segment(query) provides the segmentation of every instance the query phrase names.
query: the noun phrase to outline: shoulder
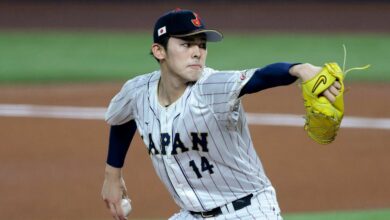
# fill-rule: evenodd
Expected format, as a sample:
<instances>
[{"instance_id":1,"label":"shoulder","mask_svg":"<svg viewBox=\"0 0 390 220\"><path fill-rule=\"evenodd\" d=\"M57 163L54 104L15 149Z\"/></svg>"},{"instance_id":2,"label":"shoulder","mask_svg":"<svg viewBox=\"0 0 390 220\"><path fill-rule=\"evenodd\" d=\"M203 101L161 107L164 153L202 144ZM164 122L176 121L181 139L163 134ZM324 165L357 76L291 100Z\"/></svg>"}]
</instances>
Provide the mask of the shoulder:
<instances>
[{"instance_id":1,"label":"shoulder","mask_svg":"<svg viewBox=\"0 0 390 220\"><path fill-rule=\"evenodd\" d=\"M139 94L146 92L149 86L148 86L151 82L155 82L157 77L158 80L159 74L159 70L151 73L138 76L131 79L126 82L123 86L119 93L117 93L111 101L105 115L105 119L109 124L113 125L117 125L122 124L136 117L136 113L134 110L136 107L137 103L141 96Z\"/></svg>"},{"instance_id":2,"label":"shoulder","mask_svg":"<svg viewBox=\"0 0 390 220\"><path fill-rule=\"evenodd\" d=\"M225 83L231 83L243 81L251 77L255 71L256 69L235 70L217 70L210 68L205 68L201 77L198 81L197 83L201 86L206 85L204 84Z\"/></svg>"},{"instance_id":3,"label":"shoulder","mask_svg":"<svg viewBox=\"0 0 390 220\"><path fill-rule=\"evenodd\" d=\"M211 99L223 99L227 98L230 100L237 99L242 88L249 80L253 75L255 69L239 70L226 70L221 71L208 68L204 70L202 77L198 81L195 86L197 93L204 98L204 95L213 102L215 101Z\"/></svg>"},{"instance_id":4,"label":"shoulder","mask_svg":"<svg viewBox=\"0 0 390 220\"><path fill-rule=\"evenodd\" d=\"M198 85L202 85L206 83L208 82L206 81L210 81L210 78L214 78L220 76L225 71L222 71L214 69L207 67L205 68L204 69L202 75L198 81L197 82Z\"/></svg>"}]
</instances>

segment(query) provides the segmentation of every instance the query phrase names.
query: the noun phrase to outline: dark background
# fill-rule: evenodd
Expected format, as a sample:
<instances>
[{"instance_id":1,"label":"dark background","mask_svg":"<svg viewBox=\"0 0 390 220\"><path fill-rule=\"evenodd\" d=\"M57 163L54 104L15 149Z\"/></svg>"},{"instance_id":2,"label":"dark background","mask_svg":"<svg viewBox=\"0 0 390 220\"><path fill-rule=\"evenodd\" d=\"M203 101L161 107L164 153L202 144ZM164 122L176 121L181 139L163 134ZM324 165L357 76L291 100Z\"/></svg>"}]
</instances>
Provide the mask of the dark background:
<instances>
[{"instance_id":1,"label":"dark background","mask_svg":"<svg viewBox=\"0 0 390 220\"><path fill-rule=\"evenodd\" d=\"M216 0L212 1L173 1L141 0L137 1L123 0L106 1L100 0L86 0L80 1L70 0L8 1L2 0L0 4L0 30L20 29L27 30L56 30L60 29L75 30L90 30L139 31L152 30L155 19L167 11L177 8L190 9L196 11L205 20L208 27L216 27L222 31L240 31L257 32L261 31L274 32L292 31L307 32L388 32L390 28L390 1L380 0L371 1L345 0L341 1L331 0L322 0L312 1L296 0L290 1L284 0L262 1L247 0L241 1Z\"/></svg>"}]
</instances>

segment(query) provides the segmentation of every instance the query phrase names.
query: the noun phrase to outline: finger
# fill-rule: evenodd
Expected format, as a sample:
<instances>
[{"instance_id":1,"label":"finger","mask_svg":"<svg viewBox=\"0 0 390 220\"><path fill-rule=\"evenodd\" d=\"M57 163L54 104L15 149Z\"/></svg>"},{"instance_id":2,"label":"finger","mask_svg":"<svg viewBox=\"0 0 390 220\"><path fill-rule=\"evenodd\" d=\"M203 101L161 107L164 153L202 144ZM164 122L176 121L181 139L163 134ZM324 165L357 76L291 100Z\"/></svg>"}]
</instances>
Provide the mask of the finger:
<instances>
[{"instance_id":1,"label":"finger","mask_svg":"<svg viewBox=\"0 0 390 220\"><path fill-rule=\"evenodd\" d=\"M127 220L128 218L127 217L123 215L119 215L118 218L119 216L119 220Z\"/></svg>"},{"instance_id":2,"label":"finger","mask_svg":"<svg viewBox=\"0 0 390 220\"><path fill-rule=\"evenodd\" d=\"M336 80L333 84L333 86L337 88L337 89L341 89L341 84L337 81Z\"/></svg>"},{"instance_id":3,"label":"finger","mask_svg":"<svg viewBox=\"0 0 390 220\"><path fill-rule=\"evenodd\" d=\"M121 206L120 202L115 204L116 212L117 216L119 220L126 220L127 218L124 214L124 213Z\"/></svg>"},{"instance_id":4,"label":"finger","mask_svg":"<svg viewBox=\"0 0 390 220\"><path fill-rule=\"evenodd\" d=\"M116 209L114 204L113 203L109 203L110 209L111 214L115 220L119 220L119 217L118 217Z\"/></svg>"},{"instance_id":5,"label":"finger","mask_svg":"<svg viewBox=\"0 0 390 220\"><path fill-rule=\"evenodd\" d=\"M329 101L333 103L334 101L335 103L335 99L336 100L334 95L328 90L325 90L323 93L323 94Z\"/></svg>"},{"instance_id":6,"label":"finger","mask_svg":"<svg viewBox=\"0 0 390 220\"><path fill-rule=\"evenodd\" d=\"M340 92L339 91L335 86L331 86L327 89L335 96L339 95Z\"/></svg>"}]
</instances>

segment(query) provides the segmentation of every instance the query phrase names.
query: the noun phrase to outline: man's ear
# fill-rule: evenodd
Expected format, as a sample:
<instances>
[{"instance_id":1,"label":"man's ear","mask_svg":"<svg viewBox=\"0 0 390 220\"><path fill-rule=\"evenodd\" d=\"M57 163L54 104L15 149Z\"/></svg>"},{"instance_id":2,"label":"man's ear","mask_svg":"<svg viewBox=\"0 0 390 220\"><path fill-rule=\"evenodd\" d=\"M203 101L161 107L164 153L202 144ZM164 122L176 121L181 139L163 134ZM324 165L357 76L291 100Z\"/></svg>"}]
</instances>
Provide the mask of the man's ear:
<instances>
[{"instance_id":1,"label":"man's ear","mask_svg":"<svg viewBox=\"0 0 390 220\"><path fill-rule=\"evenodd\" d=\"M166 52L163 46L159 44L155 43L153 43L152 46L151 50L153 54L153 56L157 59L161 61L161 60L165 59L166 55Z\"/></svg>"}]
</instances>

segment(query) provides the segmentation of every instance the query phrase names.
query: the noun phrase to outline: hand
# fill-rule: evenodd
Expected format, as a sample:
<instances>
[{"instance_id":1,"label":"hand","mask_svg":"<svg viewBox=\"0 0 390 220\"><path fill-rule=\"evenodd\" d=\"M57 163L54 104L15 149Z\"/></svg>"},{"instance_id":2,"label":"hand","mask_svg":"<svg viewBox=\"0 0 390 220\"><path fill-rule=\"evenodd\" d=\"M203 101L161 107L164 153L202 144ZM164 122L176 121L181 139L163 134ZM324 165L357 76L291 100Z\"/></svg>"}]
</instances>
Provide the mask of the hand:
<instances>
[{"instance_id":1,"label":"hand","mask_svg":"<svg viewBox=\"0 0 390 220\"><path fill-rule=\"evenodd\" d=\"M305 82L315 77L322 69L322 67L315 66L311 64L307 63L303 64L300 64L292 66L289 71L291 75L298 77L303 81L301 82ZM326 97L331 103L335 102L336 98L336 96L340 94L341 84L337 81L335 81L329 88L322 93L322 95Z\"/></svg>"},{"instance_id":2,"label":"hand","mask_svg":"<svg viewBox=\"0 0 390 220\"><path fill-rule=\"evenodd\" d=\"M121 173L121 169L113 167L107 164L106 167L106 172L101 194L103 199L106 204L107 208L110 210L111 214L115 220L126 220L127 218L124 213L121 207L121 198L127 198L127 190L123 179Z\"/></svg>"},{"instance_id":3,"label":"hand","mask_svg":"<svg viewBox=\"0 0 390 220\"><path fill-rule=\"evenodd\" d=\"M336 96L339 95L341 87L341 84L337 81L335 81L329 88L322 93L330 102L334 103L336 100Z\"/></svg>"}]
</instances>

